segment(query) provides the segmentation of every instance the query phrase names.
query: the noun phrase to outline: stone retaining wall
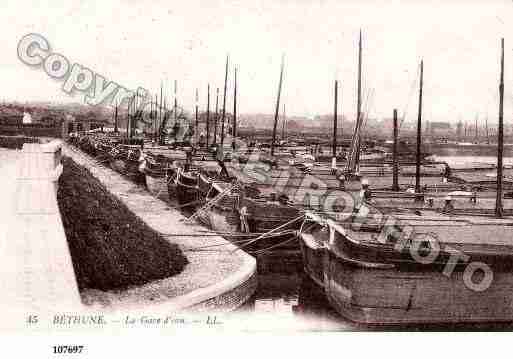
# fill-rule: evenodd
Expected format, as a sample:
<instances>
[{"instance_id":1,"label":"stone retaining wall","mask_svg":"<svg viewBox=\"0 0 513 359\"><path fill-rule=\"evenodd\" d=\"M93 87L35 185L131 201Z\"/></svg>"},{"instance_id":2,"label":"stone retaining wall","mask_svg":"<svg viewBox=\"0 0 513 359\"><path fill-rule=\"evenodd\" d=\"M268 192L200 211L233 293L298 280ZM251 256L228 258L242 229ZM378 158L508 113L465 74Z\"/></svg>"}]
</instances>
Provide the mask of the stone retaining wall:
<instances>
[{"instance_id":1,"label":"stone retaining wall","mask_svg":"<svg viewBox=\"0 0 513 359\"><path fill-rule=\"evenodd\" d=\"M194 311L231 311L244 304L255 293L257 282L255 258L237 248L228 241L212 232L208 233L206 228L193 223L184 223L185 217L177 210L170 208L168 204L154 197L147 191L112 170L96 163L91 157L72 147L64 145L64 154L86 169L104 185L107 190L125 204L127 208L154 230L162 234L181 247L190 262L182 273L168 279L128 290L119 296L114 293L94 293L93 301L106 302L116 310L132 307L138 301L138 307L167 312ZM188 250L213 244L218 248L221 243L223 250L198 251L188 252ZM181 292L172 297L172 292L179 289ZM174 237L168 233L179 233L178 237Z\"/></svg>"},{"instance_id":2,"label":"stone retaining wall","mask_svg":"<svg viewBox=\"0 0 513 359\"><path fill-rule=\"evenodd\" d=\"M11 266L4 260L8 272L19 273L19 277L4 277L4 291L18 300L17 305L25 303L27 311L32 310L40 311L46 309L54 310L75 309L82 306L69 251L56 198L57 180L62 172L61 157L61 141L56 140L45 144L25 143L19 152L17 161L10 164L15 167L14 182L15 190L8 190L14 201L9 209L11 218L3 217L9 225L7 247L12 246L13 253L9 253L9 247L4 252L7 258L16 263Z\"/></svg>"},{"instance_id":3,"label":"stone retaining wall","mask_svg":"<svg viewBox=\"0 0 513 359\"><path fill-rule=\"evenodd\" d=\"M255 273L249 278L238 285L234 288L205 301L204 301L193 306L189 309L196 311L205 311L218 310L231 311L236 309L248 301L256 290L258 285L257 274Z\"/></svg>"}]
</instances>

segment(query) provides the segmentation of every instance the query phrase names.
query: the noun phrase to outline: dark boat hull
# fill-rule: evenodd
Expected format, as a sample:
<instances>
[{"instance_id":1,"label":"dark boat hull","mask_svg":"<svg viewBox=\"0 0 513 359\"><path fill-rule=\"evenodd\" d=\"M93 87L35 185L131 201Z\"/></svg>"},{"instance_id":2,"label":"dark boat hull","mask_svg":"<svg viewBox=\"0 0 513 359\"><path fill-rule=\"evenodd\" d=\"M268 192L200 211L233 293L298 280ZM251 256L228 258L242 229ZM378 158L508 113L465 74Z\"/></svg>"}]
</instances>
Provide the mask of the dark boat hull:
<instances>
[{"instance_id":1,"label":"dark boat hull","mask_svg":"<svg viewBox=\"0 0 513 359\"><path fill-rule=\"evenodd\" d=\"M184 172L180 170L176 174L176 180L173 185L171 189L176 196L177 202L181 209L188 211L194 211L197 207L199 203L198 199L199 197L198 178L198 174L193 172Z\"/></svg>"},{"instance_id":2,"label":"dark boat hull","mask_svg":"<svg viewBox=\"0 0 513 359\"><path fill-rule=\"evenodd\" d=\"M170 181L174 172L172 169L172 165L167 161L162 161L162 157L159 162L151 155L147 155L144 161L143 171L145 175L146 185L149 192L153 195L159 198L165 199L167 201L169 197L168 190L168 181Z\"/></svg>"},{"instance_id":3,"label":"dark boat hull","mask_svg":"<svg viewBox=\"0 0 513 359\"><path fill-rule=\"evenodd\" d=\"M178 195L178 191L177 187L176 178L174 174L173 177L168 180L167 183L167 187L168 201L173 207L180 208L179 206Z\"/></svg>"},{"instance_id":4,"label":"dark boat hull","mask_svg":"<svg viewBox=\"0 0 513 359\"><path fill-rule=\"evenodd\" d=\"M113 158L109 161L110 163L110 167L117 172L126 176L136 183L141 184L145 184L145 174L139 170L139 163L131 160L127 160L118 158Z\"/></svg>"},{"instance_id":5,"label":"dark boat hull","mask_svg":"<svg viewBox=\"0 0 513 359\"><path fill-rule=\"evenodd\" d=\"M300 220L287 224L300 216L299 210L289 206L272 204L249 198L239 198L238 191L226 193L220 198L215 198L227 187L214 185L207 191L208 195L203 202L210 203L206 208L198 212L198 217L201 222L214 230L223 234L229 239L250 252L269 250L298 250L299 248L295 232L299 228ZM244 231L239 208L246 206L248 210L247 222L248 228ZM281 226L283 227L267 235L263 235ZM200 182L206 182L205 178L200 175ZM252 238L254 242L248 243ZM206 193L204 188L201 193Z\"/></svg>"},{"instance_id":6,"label":"dark boat hull","mask_svg":"<svg viewBox=\"0 0 513 359\"><path fill-rule=\"evenodd\" d=\"M350 245L337 249L333 248L328 235L321 239L319 233L301 233L300 243L305 273L323 289L331 305L342 316L355 322L373 324L437 323L488 322L513 322L513 299L511 295L513 288L513 273L510 265L499 265L493 268L493 280L487 290L477 291L467 288L464 268L457 266L450 276L445 275L441 266L435 264L430 266L412 263L405 260L399 261L399 256L393 260L379 260L379 252L369 253L369 248L361 248L361 253L353 253ZM374 258L365 259L367 253ZM383 259L388 256L381 253Z\"/></svg>"},{"instance_id":7,"label":"dark boat hull","mask_svg":"<svg viewBox=\"0 0 513 359\"><path fill-rule=\"evenodd\" d=\"M137 184L145 184L145 176L140 167L142 162L140 158L140 149L138 146L120 145L111 150L109 154L109 162L112 169L128 177Z\"/></svg>"}]
</instances>

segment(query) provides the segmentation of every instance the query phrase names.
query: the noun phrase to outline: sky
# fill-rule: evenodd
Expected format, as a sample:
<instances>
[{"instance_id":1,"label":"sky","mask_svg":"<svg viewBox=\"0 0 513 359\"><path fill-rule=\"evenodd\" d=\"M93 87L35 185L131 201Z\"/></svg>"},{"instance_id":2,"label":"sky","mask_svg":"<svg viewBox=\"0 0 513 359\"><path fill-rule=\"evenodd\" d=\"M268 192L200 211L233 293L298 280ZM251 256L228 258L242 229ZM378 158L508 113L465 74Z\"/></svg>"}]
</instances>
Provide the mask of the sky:
<instances>
[{"instance_id":1,"label":"sky","mask_svg":"<svg viewBox=\"0 0 513 359\"><path fill-rule=\"evenodd\" d=\"M477 115L481 123L487 115L491 124L498 119L498 88L500 65L500 38L505 37L505 120L513 123L513 1L325 1L301 0L249 1L91 0L87 1L63 0L42 1L3 0L0 39L3 50L0 59L0 77L5 85L0 88L0 99L25 101L81 102L81 95L71 96L61 91L63 81L52 80L41 68L31 68L17 58L18 41L27 33L41 33L49 42L52 50L127 88L135 89L140 86L157 94L162 82L169 102L172 98L174 79L178 84L178 102L187 109L193 110L195 89L199 89L201 107L206 108L207 84L212 86L212 102L215 102L215 88L219 87L222 102L225 60L228 53L230 66L226 108L232 110L233 67L238 66L238 113L273 113L277 94L281 57L286 58L282 95L287 115L308 116L333 113L333 80L340 80L339 112L353 119L356 112L357 55L359 30L363 35L363 110L376 118L391 117L394 107L411 122L417 117L419 62L424 59L424 119L431 121L473 121Z\"/></svg>"}]
</instances>

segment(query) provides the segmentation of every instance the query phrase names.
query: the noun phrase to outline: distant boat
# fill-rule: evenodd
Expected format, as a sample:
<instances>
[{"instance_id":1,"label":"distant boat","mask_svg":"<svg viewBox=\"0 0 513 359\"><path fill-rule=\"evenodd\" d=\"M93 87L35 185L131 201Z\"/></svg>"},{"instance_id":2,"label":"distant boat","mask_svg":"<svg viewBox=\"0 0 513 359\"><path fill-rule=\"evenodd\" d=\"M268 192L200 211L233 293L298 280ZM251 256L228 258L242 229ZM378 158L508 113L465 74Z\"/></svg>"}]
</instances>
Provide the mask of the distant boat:
<instances>
[{"instance_id":1,"label":"distant boat","mask_svg":"<svg viewBox=\"0 0 513 359\"><path fill-rule=\"evenodd\" d=\"M145 174L146 184L148 191L155 196L161 196L164 198L168 198L168 188L167 183L172 180L172 176L174 173L172 160L162 155L151 155L145 154L144 163L142 170Z\"/></svg>"},{"instance_id":2,"label":"distant boat","mask_svg":"<svg viewBox=\"0 0 513 359\"><path fill-rule=\"evenodd\" d=\"M457 145L462 146L472 146L476 145L476 143L468 142L458 142Z\"/></svg>"},{"instance_id":3,"label":"distant boat","mask_svg":"<svg viewBox=\"0 0 513 359\"><path fill-rule=\"evenodd\" d=\"M140 163L140 156L142 151L139 145L118 145L109 152L109 159L110 167L114 170L132 179L137 183L145 183L145 177L143 173L139 170Z\"/></svg>"}]
</instances>

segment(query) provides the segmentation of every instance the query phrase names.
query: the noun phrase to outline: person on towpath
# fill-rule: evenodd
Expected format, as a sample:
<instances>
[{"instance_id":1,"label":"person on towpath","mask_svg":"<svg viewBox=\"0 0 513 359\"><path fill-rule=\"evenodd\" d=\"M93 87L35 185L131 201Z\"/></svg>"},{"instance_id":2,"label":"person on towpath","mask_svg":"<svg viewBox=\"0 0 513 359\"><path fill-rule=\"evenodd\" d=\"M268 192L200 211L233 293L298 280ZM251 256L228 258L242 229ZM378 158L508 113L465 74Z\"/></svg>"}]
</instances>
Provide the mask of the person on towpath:
<instances>
[{"instance_id":1,"label":"person on towpath","mask_svg":"<svg viewBox=\"0 0 513 359\"><path fill-rule=\"evenodd\" d=\"M248 221L247 219L249 214L248 210L246 206L242 206L239 211L240 218L241 232L245 233L249 233L250 231Z\"/></svg>"}]
</instances>

